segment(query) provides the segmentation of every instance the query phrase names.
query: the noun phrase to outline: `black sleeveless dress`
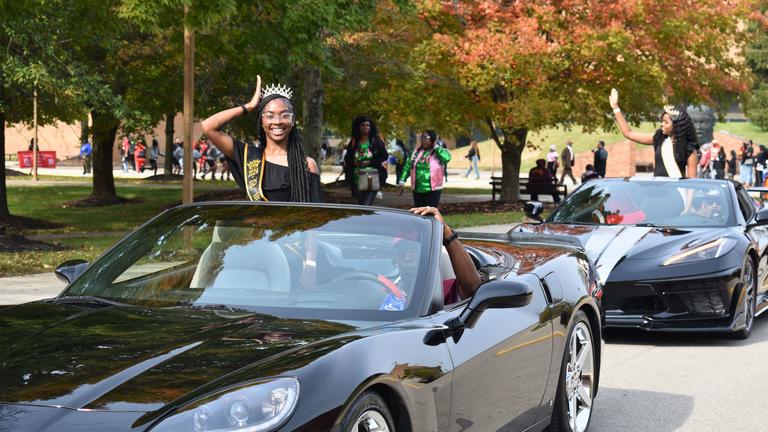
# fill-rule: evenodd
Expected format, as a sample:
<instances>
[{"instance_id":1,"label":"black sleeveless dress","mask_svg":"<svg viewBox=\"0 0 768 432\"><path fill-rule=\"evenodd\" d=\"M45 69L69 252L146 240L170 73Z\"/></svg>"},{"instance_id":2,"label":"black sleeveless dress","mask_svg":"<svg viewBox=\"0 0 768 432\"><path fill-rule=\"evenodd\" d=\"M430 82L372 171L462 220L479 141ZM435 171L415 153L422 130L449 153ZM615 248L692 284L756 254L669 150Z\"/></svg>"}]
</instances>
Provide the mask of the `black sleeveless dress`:
<instances>
[{"instance_id":1,"label":"black sleeveless dress","mask_svg":"<svg viewBox=\"0 0 768 432\"><path fill-rule=\"evenodd\" d=\"M658 128L653 137L654 159L654 176L661 177L669 177L670 175L665 166L664 156L662 150L663 143L668 137ZM674 161L667 161L676 164L680 171L682 178L686 178L686 170L688 158L690 154L698 150L698 143L693 142L685 143L685 148L678 148L678 144L673 144Z\"/></svg>"}]
</instances>

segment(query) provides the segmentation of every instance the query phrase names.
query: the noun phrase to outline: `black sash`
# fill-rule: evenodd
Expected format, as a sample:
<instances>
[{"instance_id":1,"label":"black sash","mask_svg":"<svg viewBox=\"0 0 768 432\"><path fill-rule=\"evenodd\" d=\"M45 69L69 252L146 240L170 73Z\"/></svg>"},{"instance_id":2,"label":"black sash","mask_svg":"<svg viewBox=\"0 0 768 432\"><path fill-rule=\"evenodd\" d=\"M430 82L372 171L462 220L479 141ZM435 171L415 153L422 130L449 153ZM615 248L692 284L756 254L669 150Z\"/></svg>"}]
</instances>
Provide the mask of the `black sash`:
<instances>
[{"instance_id":1,"label":"black sash","mask_svg":"<svg viewBox=\"0 0 768 432\"><path fill-rule=\"evenodd\" d=\"M248 196L251 201L268 201L262 190L262 185L264 170L265 159L263 156L263 149L250 143L245 145L244 152L243 162L244 171L245 189Z\"/></svg>"}]
</instances>

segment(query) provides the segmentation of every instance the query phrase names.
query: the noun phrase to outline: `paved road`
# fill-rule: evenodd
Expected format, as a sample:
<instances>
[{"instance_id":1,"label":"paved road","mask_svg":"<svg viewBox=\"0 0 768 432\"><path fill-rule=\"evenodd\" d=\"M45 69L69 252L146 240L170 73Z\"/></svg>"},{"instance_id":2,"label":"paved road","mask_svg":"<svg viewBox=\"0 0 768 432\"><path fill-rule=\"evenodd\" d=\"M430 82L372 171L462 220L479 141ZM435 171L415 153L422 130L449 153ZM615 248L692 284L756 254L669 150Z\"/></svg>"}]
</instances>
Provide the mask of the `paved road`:
<instances>
[{"instance_id":1,"label":"paved road","mask_svg":"<svg viewBox=\"0 0 768 432\"><path fill-rule=\"evenodd\" d=\"M721 336L698 336L683 334L657 334L627 331L609 332L605 340L600 392L595 400L595 409L590 430L594 432L643 431L663 432L682 431L762 431L767 430L761 415L768 396L768 385L763 381L762 370L768 360L768 314L758 318L751 338L746 341L734 341ZM0 304L13 304L54 296L65 286L51 274L0 279ZM509 227L501 225L478 228L479 231L505 232Z\"/></svg>"}]
</instances>

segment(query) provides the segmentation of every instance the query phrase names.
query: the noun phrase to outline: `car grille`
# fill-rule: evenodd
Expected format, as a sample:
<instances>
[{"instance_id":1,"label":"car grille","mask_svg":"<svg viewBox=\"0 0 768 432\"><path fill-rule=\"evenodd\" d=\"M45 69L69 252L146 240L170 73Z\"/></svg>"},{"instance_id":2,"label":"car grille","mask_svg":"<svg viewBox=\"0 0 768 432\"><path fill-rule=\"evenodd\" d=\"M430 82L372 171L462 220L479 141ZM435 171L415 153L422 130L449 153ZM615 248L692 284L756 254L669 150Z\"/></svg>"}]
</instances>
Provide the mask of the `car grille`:
<instances>
[{"instance_id":1,"label":"car grille","mask_svg":"<svg viewBox=\"0 0 768 432\"><path fill-rule=\"evenodd\" d=\"M726 311L727 293L725 290L726 280L722 279L707 279L709 280L685 281L680 281L667 283L657 284L656 289L666 301L669 312L676 313L690 313L700 315L723 315Z\"/></svg>"},{"instance_id":2,"label":"car grille","mask_svg":"<svg viewBox=\"0 0 768 432\"><path fill-rule=\"evenodd\" d=\"M730 292L727 288L729 278L717 278L686 281L680 281L662 282L650 284L622 284L608 283L604 290L603 304L606 310L620 311L626 314L635 315L654 315L663 313L676 314L689 314L695 316L722 316L728 312Z\"/></svg>"}]
</instances>

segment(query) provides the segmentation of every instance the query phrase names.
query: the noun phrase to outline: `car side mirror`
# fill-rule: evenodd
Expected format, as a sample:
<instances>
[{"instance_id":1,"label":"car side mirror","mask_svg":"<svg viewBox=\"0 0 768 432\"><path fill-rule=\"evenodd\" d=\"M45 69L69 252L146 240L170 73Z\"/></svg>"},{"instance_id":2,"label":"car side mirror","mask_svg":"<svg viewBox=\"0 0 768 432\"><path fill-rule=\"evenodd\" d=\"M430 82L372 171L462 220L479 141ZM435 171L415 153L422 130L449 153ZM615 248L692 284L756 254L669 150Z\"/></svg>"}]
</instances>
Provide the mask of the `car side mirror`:
<instances>
[{"instance_id":1,"label":"car side mirror","mask_svg":"<svg viewBox=\"0 0 768 432\"><path fill-rule=\"evenodd\" d=\"M58 279L67 284L69 284L73 281L88 268L89 264L87 261L80 259L75 259L64 262L58 265L54 272L58 278Z\"/></svg>"},{"instance_id":2,"label":"car side mirror","mask_svg":"<svg viewBox=\"0 0 768 432\"><path fill-rule=\"evenodd\" d=\"M527 216L531 218L540 222L542 221L541 215L544 210L544 206L542 202L536 201L528 201L524 206L524 211Z\"/></svg>"},{"instance_id":3,"label":"car side mirror","mask_svg":"<svg viewBox=\"0 0 768 432\"><path fill-rule=\"evenodd\" d=\"M457 318L458 322L452 322L449 327L473 328L482 313L488 309L514 308L526 306L531 302L533 295L533 288L528 284L522 281L516 280L492 280L481 285L471 299L469 303Z\"/></svg>"},{"instance_id":4,"label":"car side mirror","mask_svg":"<svg viewBox=\"0 0 768 432\"><path fill-rule=\"evenodd\" d=\"M754 217L753 223L749 225L756 226L760 226L768 224L768 208L765 207L758 210Z\"/></svg>"}]
</instances>

